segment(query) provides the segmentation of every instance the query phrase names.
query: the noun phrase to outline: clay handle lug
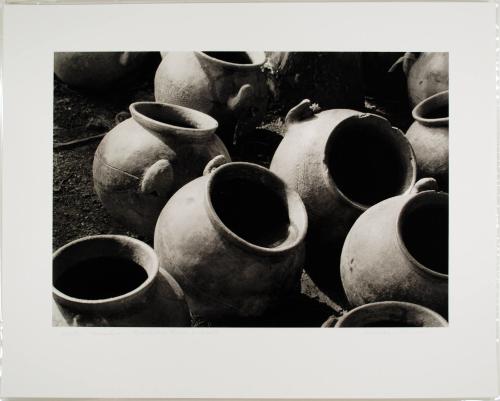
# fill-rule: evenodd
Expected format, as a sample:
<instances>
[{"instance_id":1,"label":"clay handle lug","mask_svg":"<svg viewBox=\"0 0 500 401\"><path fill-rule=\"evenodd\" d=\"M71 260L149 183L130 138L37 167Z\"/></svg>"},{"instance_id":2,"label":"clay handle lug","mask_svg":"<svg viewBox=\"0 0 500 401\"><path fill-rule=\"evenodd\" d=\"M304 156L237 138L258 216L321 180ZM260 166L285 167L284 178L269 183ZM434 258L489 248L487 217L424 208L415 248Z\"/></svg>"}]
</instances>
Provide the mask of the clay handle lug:
<instances>
[{"instance_id":1,"label":"clay handle lug","mask_svg":"<svg viewBox=\"0 0 500 401\"><path fill-rule=\"evenodd\" d=\"M165 197L170 193L174 182L174 175L172 166L168 160L162 159L156 162L146 170L141 181L140 187L141 193L157 196Z\"/></svg>"},{"instance_id":2,"label":"clay handle lug","mask_svg":"<svg viewBox=\"0 0 500 401\"><path fill-rule=\"evenodd\" d=\"M294 123L298 122L313 116L313 115L321 110L318 105L313 103L308 99L304 99L296 106L291 109L287 114L285 118L285 125L290 125Z\"/></svg>"},{"instance_id":3,"label":"clay handle lug","mask_svg":"<svg viewBox=\"0 0 500 401\"><path fill-rule=\"evenodd\" d=\"M417 58L412 52L407 52L401 57L389 68L388 73L392 73L400 66L398 65L402 65L403 72L407 75L409 71L415 62Z\"/></svg>"},{"instance_id":4,"label":"clay handle lug","mask_svg":"<svg viewBox=\"0 0 500 401\"><path fill-rule=\"evenodd\" d=\"M228 99L227 104L228 108L233 111L241 111L246 109L250 107L254 98L254 88L249 84L244 84L239 90L237 94L233 96Z\"/></svg>"},{"instance_id":5,"label":"clay handle lug","mask_svg":"<svg viewBox=\"0 0 500 401\"><path fill-rule=\"evenodd\" d=\"M228 161L224 155L218 155L208 162L205 168L204 167L203 175L207 175L211 173L219 167L224 164L228 163Z\"/></svg>"},{"instance_id":6,"label":"clay handle lug","mask_svg":"<svg viewBox=\"0 0 500 401\"><path fill-rule=\"evenodd\" d=\"M119 61L120 65L125 66L126 66L129 64L129 60L131 55L130 52L122 52L122 53L119 58Z\"/></svg>"},{"instance_id":7,"label":"clay handle lug","mask_svg":"<svg viewBox=\"0 0 500 401\"><path fill-rule=\"evenodd\" d=\"M417 181L411 191L411 193L417 194L418 193L426 191L438 191L438 186L437 181L433 178L427 177L429 178L423 178Z\"/></svg>"}]
</instances>

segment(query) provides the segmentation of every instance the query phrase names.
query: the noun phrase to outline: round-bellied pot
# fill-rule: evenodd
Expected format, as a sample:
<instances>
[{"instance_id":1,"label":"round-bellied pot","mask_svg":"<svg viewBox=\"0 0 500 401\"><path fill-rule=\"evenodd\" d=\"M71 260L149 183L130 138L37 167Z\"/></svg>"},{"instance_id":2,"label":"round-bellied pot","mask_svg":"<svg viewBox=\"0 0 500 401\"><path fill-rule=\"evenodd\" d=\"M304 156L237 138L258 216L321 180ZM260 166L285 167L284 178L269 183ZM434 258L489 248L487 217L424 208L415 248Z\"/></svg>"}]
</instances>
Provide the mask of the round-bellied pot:
<instances>
[{"instance_id":1,"label":"round-bellied pot","mask_svg":"<svg viewBox=\"0 0 500 401\"><path fill-rule=\"evenodd\" d=\"M447 192L449 181L448 177L449 173L449 127L448 90L434 95L424 100L415 107L412 113L415 121L410 127L406 135L411 144L416 156L419 177L434 177L438 182L439 188Z\"/></svg>"},{"instance_id":2,"label":"round-bellied pot","mask_svg":"<svg viewBox=\"0 0 500 401\"><path fill-rule=\"evenodd\" d=\"M69 243L57 250L53 256L53 326L134 326L138 327L169 326L190 326L191 322L189 310L182 290L174 279L166 272L159 268L158 258L151 247L140 241L127 236L113 235L99 235L82 238Z\"/></svg>"},{"instance_id":3,"label":"round-bellied pot","mask_svg":"<svg viewBox=\"0 0 500 401\"><path fill-rule=\"evenodd\" d=\"M206 175L190 182L174 194L161 213L156 226L154 245L162 267L172 274L184 289L192 315L217 322L226 319L258 316L283 298L299 291L304 253L303 241L307 227L307 215L299 195L266 168L250 163L238 162L219 165L225 162L219 157L207 165Z\"/></svg>"},{"instance_id":4,"label":"round-bellied pot","mask_svg":"<svg viewBox=\"0 0 500 401\"><path fill-rule=\"evenodd\" d=\"M157 101L172 103L193 108L213 116L219 123L219 135L228 147L231 147L236 137L249 129L253 129L260 121L266 109L268 100L268 92L265 75L262 69L265 59L265 53L261 52L167 52L164 56L155 76L155 97Z\"/></svg>"},{"instance_id":5,"label":"round-bellied pot","mask_svg":"<svg viewBox=\"0 0 500 401\"><path fill-rule=\"evenodd\" d=\"M184 184L201 175L207 162L217 155L229 156L226 148L216 134L217 122L211 117L198 111L180 106L150 102L137 102L129 106L132 116L115 127L105 136L96 151L93 165L94 187L101 201L111 215L138 233L148 238L153 238L155 224L159 214L171 195Z\"/></svg>"},{"instance_id":6,"label":"round-bellied pot","mask_svg":"<svg viewBox=\"0 0 500 401\"><path fill-rule=\"evenodd\" d=\"M435 94L449 89L449 57L447 52L431 52L415 53L407 52L401 59L403 70L407 76L408 92L412 108L423 100Z\"/></svg>"},{"instance_id":7,"label":"round-bellied pot","mask_svg":"<svg viewBox=\"0 0 500 401\"><path fill-rule=\"evenodd\" d=\"M91 90L97 90L105 88L131 73L143 63L148 54L144 52L56 52L54 55L54 71L56 75L60 80L73 87Z\"/></svg>"},{"instance_id":8,"label":"round-bellied pot","mask_svg":"<svg viewBox=\"0 0 500 401\"><path fill-rule=\"evenodd\" d=\"M335 327L438 327L447 327L448 323L442 316L426 307L412 303L393 301L382 301L363 305L348 312L336 321ZM332 327L328 322L321 327Z\"/></svg>"},{"instance_id":9,"label":"round-bellied pot","mask_svg":"<svg viewBox=\"0 0 500 401\"><path fill-rule=\"evenodd\" d=\"M417 303L432 309L444 316L448 316L448 194L431 189L432 179L423 179L418 182L412 193L387 199L370 208L358 218L346 238L342 253L341 264L341 276L345 292L351 305L357 306L373 302L391 300Z\"/></svg>"},{"instance_id":10,"label":"round-bellied pot","mask_svg":"<svg viewBox=\"0 0 500 401\"><path fill-rule=\"evenodd\" d=\"M306 269L313 280L328 296L342 293L339 269L340 255L344 239L356 219L369 207L387 198L409 192L415 182L416 168L414 154L408 141L401 131L394 127L385 119L376 115L345 109L333 109L314 114L309 101L305 100L289 112L286 118L286 133L273 158L270 169L299 193L307 209L309 224L307 239L307 258Z\"/></svg>"}]
</instances>

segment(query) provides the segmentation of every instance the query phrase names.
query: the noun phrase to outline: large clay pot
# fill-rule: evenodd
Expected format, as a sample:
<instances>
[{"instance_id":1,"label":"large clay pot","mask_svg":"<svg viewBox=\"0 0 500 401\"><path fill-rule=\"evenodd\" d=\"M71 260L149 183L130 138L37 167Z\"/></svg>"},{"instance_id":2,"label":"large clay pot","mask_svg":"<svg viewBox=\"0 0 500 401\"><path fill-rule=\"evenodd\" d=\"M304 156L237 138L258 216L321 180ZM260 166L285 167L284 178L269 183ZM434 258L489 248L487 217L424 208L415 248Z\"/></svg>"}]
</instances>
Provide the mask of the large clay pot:
<instances>
[{"instance_id":1,"label":"large clay pot","mask_svg":"<svg viewBox=\"0 0 500 401\"><path fill-rule=\"evenodd\" d=\"M219 167L222 158L217 158L207 166L205 175L185 185L171 198L161 213L156 227L154 245L160 260L160 265L175 277L184 289L192 315L213 321L222 321L226 319L259 316L283 298L299 291L304 253L303 241L307 227L307 215L299 195L266 168L251 163L239 162L225 164Z\"/></svg>"},{"instance_id":2,"label":"large clay pot","mask_svg":"<svg viewBox=\"0 0 500 401\"><path fill-rule=\"evenodd\" d=\"M435 94L449 89L449 57L447 52L435 52L413 53L409 52L404 55L401 60L404 71L407 77L408 92L412 108L423 100Z\"/></svg>"},{"instance_id":3,"label":"large clay pot","mask_svg":"<svg viewBox=\"0 0 500 401\"><path fill-rule=\"evenodd\" d=\"M141 65L145 59L148 53L140 52L56 52L54 55L54 71L56 75L60 80L73 87L91 90L103 89L128 75Z\"/></svg>"},{"instance_id":4,"label":"large clay pot","mask_svg":"<svg viewBox=\"0 0 500 401\"><path fill-rule=\"evenodd\" d=\"M408 141L401 131L394 127L385 119L376 115L343 109L333 109L314 114L309 101L305 100L289 112L286 119L286 133L273 158L270 169L299 193L307 209L309 224L307 240L307 260L306 269L313 280L321 289L331 295L341 291L339 267L341 249L346 235L357 218L369 207L387 198L409 192L415 182L416 168L414 154Z\"/></svg>"},{"instance_id":5,"label":"large clay pot","mask_svg":"<svg viewBox=\"0 0 500 401\"><path fill-rule=\"evenodd\" d=\"M262 69L266 55L262 52L169 52L165 55L155 75L155 97L157 101L171 103L193 108L213 116L219 123L219 135L227 145L231 146L237 136L249 129L253 129L260 121L266 109L268 97L268 92L265 75Z\"/></svg>"},{"instance_id":6,"label":"large clay pot","mask_svg":"<svg viewBox=\"0 0 500 401\"><path fill-rule=\"evenodd\" d=\"M416 156L419 177L434 177L438 182L439 188L447 192L449 180L448 178L449 170L449 122L448 99L448 91L444 91L428 98L417 105L412 112L415 121L410 127L406 135L412 146Z\"/></svg>"},{"instance_id":7,"label":"large clay pot","mask_svg":"<svg viewBox=\"0 0 500 401\"><path fill-rule=\"evenodd\" d=\"M198 111L180 106L150 102L137 102L130 106L132 117L113 128L103 139L96 151L93 165L94 187L101 201L111 215L138 233L148 238L153 238L155 224L159 214L171 195L184 184L201 175L207 162L217 155L229 156L226 147L215 134L217 123L212 117Z\"/></svg>"},{"instance_id":8,"label":"large clay pot","mask_svg":"<svg viewBox=\"0 0 500 401\"><path fill-rule=\"evenodd\" d=\"M134 326L138 327L169 326L191 326L191 321L189 310L182 290L174 279L166 272L159 268L158 258L151 247L140 241L129 237L117 235L98 235L77 240L67 244L56 251L53 256L53 326Z\"/></svg>"},{"instance_id":9,"label":"large clay pot","mask_svg":"<svg viewBox=\"0 0 500 401\"><path fill-rule=\"evenodd\" d=\"M437 313L423 306L411 303L394 301L382 301L363 305L352 310L343 315L334 326L340 328L351 327L447 327L448 323L444 318ZM324 325L321 327L332 327L329 325Z\"/></svg>"},{"instance_id":10,"label":"large clay pot","mask_svg":"<svg viewBox=\"0 0 500 401\"><path fill-rule=\"evenodd\" d=\"M373 302L391 300L411 302L431 308L446 317L448 313L448 197L446 193L430 189L423 184L435 182L431 179L419 180L412 193L387 199L374 206L361 215L348 234L343 248L341 262L341 275L344 288L351 306L357 306Z\"/></svg>"}]
</instances>

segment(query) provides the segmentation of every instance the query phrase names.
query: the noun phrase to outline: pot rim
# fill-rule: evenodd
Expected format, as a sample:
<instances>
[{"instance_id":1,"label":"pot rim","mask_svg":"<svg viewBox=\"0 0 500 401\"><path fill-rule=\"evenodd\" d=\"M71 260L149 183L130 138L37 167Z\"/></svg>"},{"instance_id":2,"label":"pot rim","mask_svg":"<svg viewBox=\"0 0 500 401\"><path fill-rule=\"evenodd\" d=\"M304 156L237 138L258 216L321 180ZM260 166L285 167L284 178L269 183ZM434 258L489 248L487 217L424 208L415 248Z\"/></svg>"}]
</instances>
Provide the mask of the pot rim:
<instances>
[{"instance_id":1,"label":"pot rim","mask_svg":"<svg viewBox=\"0 0 500 401\"><path fill-rule=\"evenodd\" d=\"M141 247L151 257L154 263L150 271L144 269L148 275L147 279L136 288L124 294L114 297L99 299L91 299L91 300L73 297L62 292L52 285L52 290L53 296L56 301L61 302L65 305L76 306L87 306L112 305L125 300L133 299L146 292L153 283L159 272L159 262L156 254L150 246L142 241L125 235L107 234L93 235L80 238L72 241L62 246L53 253L53 261L60 255L69 248L83 242L93 241L97 239L119 240L124 241L131 245Z\"/></svg>"},{"instance_id":2,"label":"pot rim","mask_svg":"<svg viewBox=\"0 0 500 401\"><path fill-rule=\"evenodd\" d=\"M449 103L449 90L445 90L437 93L428 97L420 102L413 108L412 113L412 117L421 124L435 126L441 126L449 124L449 116L440 118L426 118L421 115L425 111L427 112L433 108L441 106L445 104L448 105Z\"/></svg>"},{"instance_id":3,"label":"pot rim","mask_svg":"<svg viewBox=\"0 0 500 401\"><path fill-rule=\"evenodd\" d=\"M193 138L203 138L214 133L218 127L218 122L214 118L207 114L191 108L170 103L157 102L153 101L138 101L130 104L129 109L133 119L143 127L151 129L156 132ZM202 125L207 125L200 128L190 128L162 122L149 117L142 112L138 110L138 106L151 106L163 109L167 114L175 111L187 114L197 121Z\"/></svg>"},{"instance_id":4,"label":"pot rim","mask_svg":"<svg viewBox=\"0 0 500 401\"><path fill-rule=\"evenodd\" d=\"M440 280L447 281L448 279L448 274L438 272L427 267L421 263L410 253L405 244L403 238L402 233L403 217L414 202L424 197L432 196L437 198L442 203L446 197L447 200L449 195L444 192L440 192L433 190L427 190L418 193L411 197L402 207L397 216L397 231L396 235L399 246L404 255L410 260L411 266L416 268L417 270Z\"/></svg>"},{"instance_id":5,"label":"pot rim","mask_svg":"<svg viewBox=\"0 0 500 401\"><path fill-rule=\"evenodd\" d=\"M363 304L347 312L338 319L334 327L337 328L360 328L364 326L345 326L343 324L361 311L361 312L375 308L393 307L393 306L425 314L433 317L441 326L424 326L424 328L437 327L448 327L449 325L448 321L438 313L427 307L416 303L401 301L389 300L387 301L382 301ZM408 327L402 326L400 327L392 327L395 329L399 329L418 328L416 327ZM380 328L388 329L386 327L377 327ZM369 327L372 328L378 328L376 327Z\"/></svg>"},{"instance_id":6,"label":"pot rim","mask_svg":"<svg viewBox=\"0 0 500 401\"><path fill-rule=\"evenodd\" d=\"M195 54L200 57L211 61L220 65L237 69L254 69L262 66L266 61L266 57L265 52L258 51L254 52L250 51L240 51L243 53L252 54L250 53L257 54L262 59L259 61L247 64L235 63L222 60L211 56L207 54L203 51L194 51Z\"/></svg>"},{"instance_id":7,"label":"pot rim","mask_svg":"<svg viewBox=\"0 0 500 401\"><path fill-rule=\"evenodd\" d=\"M216 168L209 176L205 191L205 205L210 219L217 231L222 234L228 239L242 248L251 250L262 254L271 255L281 254L297 247L304 241L308 226L307 212L303 203L299 195L287 185L275 174L268 169L257 164L246 162L230 162ZM227 227L217 214L213 206L210 195L213 184L215 178L226 170L239 167L252 169L260 174L268 175L273 180L280 183L285 189L285 197L284 202L289 206L292 202L296 203L303 220L302 229L300 224L296 224L297 230L297 237L289 243L285 242L275 247L265 247L254 244L242 238ZM290 218L290 209L288 213Z\"/></svg>"},{"instance_id":8,"label":"pot rim","mask_svg":"<svg viewBox=\"0 0 500 401\"><path fill-rule=\"evenodd\" d=\"M405 190L389 197L404 195L410 193L416 181L417 175L417 170L416 157L414 151L405 136L403 132L396 127L391 126L390 122L383 117L372 113L368 113L356 112L359 114L354 114L344 119L334 127L328 136L325 148L323 163L325 167L323 174L323 178L327 188L329 188L333 194L338 193L338 194L342 200L352 207L362 212L377 204L367 205L354 201L344 193L338 186L330 172L327 159L328 160L329 144L339 127L353 119L370 119L374 121L384 121L390 128L393 135L400 135L400 139L405 141L407 145L407 150L410 156L410 165L412 170L411 179Z\"/></svg>"}]
</instances>

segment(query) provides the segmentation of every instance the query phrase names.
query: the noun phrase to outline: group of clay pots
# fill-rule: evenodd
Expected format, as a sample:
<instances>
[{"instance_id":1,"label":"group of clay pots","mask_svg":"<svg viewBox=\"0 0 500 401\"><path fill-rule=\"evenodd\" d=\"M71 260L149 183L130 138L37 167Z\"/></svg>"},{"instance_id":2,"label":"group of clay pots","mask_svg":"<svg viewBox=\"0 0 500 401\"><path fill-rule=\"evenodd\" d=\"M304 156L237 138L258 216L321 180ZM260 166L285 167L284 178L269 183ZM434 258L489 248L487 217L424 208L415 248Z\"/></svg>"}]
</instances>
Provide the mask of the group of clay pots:
<instances>
[{"instance_id":1,"label":"group of clay pots","mask_svg":"<svg viewBox=\"0 0 500 401\"><path fill-rule=\"evenodd\" d=\"M155 102L137 102L130 105L131 118L118 124L103 139L95 153L93 171L95 191L110 214L139 235L154 241L154 250L141 241L124 236L106 235L83 238L65 245L54 253L53 271L54 293L54 322L58 325L121 326L189 326L192 317L209 321L260 316L272 306L299 292L303 268L324 292L344 291L353 310L337 322L336 326L445 326L448 313L448 193L448 180L448 91L429 82L437 75L428 71L412 72L419 65L442 54L407 54L400 60L408 74L408 87L413 100L413 75L424 83L415 86L429 95L412 110L415 121L405 135L381 116L345 109L321 110L307 99L290 110L285 119L284 137L275 153L269 169L248 162L231 162L230 149L236 136L259 123L266 111L269 97L263 67L267 55L257 52L182 52L164 54L155 76ZM66 54L55 66L57 76L76 86L70 79L71 62ZM113 55L122 67L131 57ZM74 63L91 71L91 55L90 61Z\"/></svg>"}]
</instances>

